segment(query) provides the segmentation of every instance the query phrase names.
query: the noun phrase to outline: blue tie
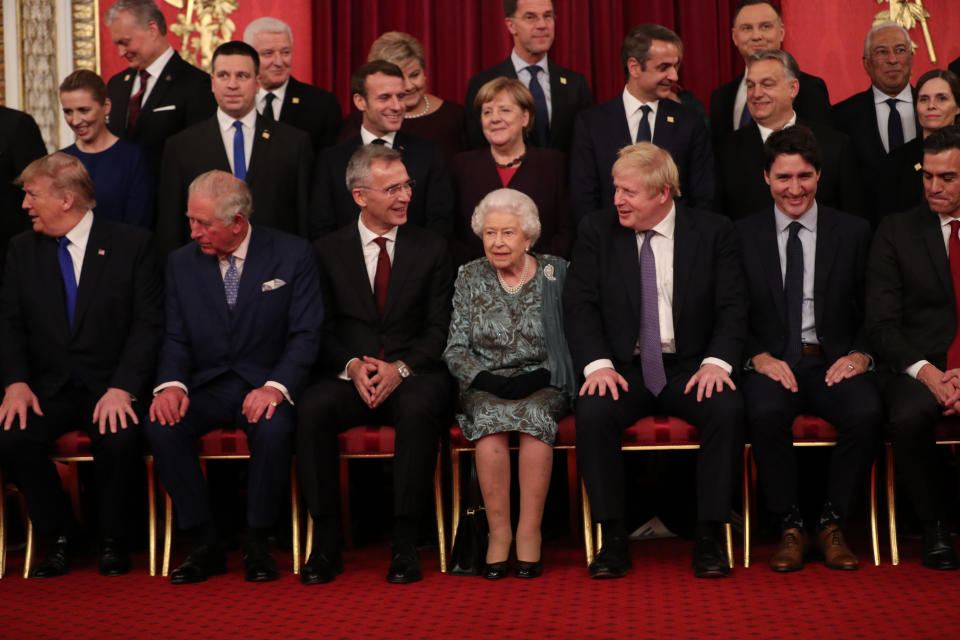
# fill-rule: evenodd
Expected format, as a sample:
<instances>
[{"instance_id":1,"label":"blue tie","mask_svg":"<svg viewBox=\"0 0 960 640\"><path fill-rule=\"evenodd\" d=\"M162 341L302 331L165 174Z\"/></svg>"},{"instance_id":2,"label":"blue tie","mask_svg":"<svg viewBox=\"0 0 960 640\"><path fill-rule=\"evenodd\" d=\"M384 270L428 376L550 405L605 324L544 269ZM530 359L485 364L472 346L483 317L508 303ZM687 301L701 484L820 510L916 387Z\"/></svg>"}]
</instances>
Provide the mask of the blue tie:
<instances>
[{"instance_id":1,"label":"blue tie","mask_svg":"<svg viewBox=\"0 0 960 640\"><path fill-rule=\"evenodd\" d=\"M543 69L536 65L531 65L525 68L531 75L529 87L530 92L534 100L536 112L534 125L537 146L546 147L549 142L549 118L545 95L541 86L538 80L538 75Z\"/></svg>"},{"instance_id":2,"label":"blue tie","mask_svg":"<svg viewBox=\"0 0 960 640\"><path fill-rule=\"evenodd\" d=\"M59 239L58 244L58 259L64 283L66 307L69 325L73 325L75 307L77 295L77 283L74 269L72 259L67 248L71 241L65 236Z\"/></svg>"},{"instance_id":3,"label":"blue tie","mask_svg":"<svg viewBox=\"0 0 960 640\"><path fill-rule=\"evenodd\" d=\"M645 386L654 396L658 396L666 385L666 378L662 354L662 346L659 322L658 297L655 258L651 245L651 241L656 232L649 230L645 234L639 257L641 276L641 328L640 333L641 369Z\"/></svg>"},{"instance_id":4,"label":"blue tie","mask_svg":"<svg viewBox=\"0 0 960 640\"><path fill-rule=\"evenodd\" d=\"M744 105L740 120L739 125L737 129L743 128L753 122L753 119L746 104Z\"/></svg>"},{"instance_id":5,"label":"blue tie","mask_svg":"<svg viewBox=\"0 0 960 640\"><path fill-rule=\"evenodd\" d=\"M227 257L229 265L224 275L224 284L226 300L229 309L233 310L237 301L239 285L239 275L235 261L235 256L232 254Z\"/></svg>"},{"instance_id":6,"label":"blue tie","mask_svg":"<svg viewBox=\"0 0 960 640\"><path fill-rule=\"evenodd\" d=\"M234 169L234 175L241 180L245 180L246 176L246 163L244 145L244 138L242 128L242 122L238 120L233 123L235 129L233 149Z\"/></svg>"}]
</instances>

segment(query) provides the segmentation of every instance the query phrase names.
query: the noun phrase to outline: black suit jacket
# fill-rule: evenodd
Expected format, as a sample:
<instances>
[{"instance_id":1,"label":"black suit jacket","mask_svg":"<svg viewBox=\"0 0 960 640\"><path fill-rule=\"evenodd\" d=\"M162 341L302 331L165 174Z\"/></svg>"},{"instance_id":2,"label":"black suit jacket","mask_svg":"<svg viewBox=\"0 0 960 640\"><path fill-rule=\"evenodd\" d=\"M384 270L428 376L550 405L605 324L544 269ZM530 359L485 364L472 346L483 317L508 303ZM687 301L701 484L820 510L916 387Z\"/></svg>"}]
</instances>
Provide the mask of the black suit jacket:
<instances>
[{"instance_id":1,"label":"black suit jacket","mask_svg":"<svg viewBox=\"0 0 960 640\"><path fill-rule=\"evenodd\" d=\"M363 255L358 227L355 219L353 224L317 240L314 245L319 267L325 312L322 343L318 365L321 373L334 374L340 373L351 358L364 356L381 357L387 361L403 360L415 372L446 371L441 357L446 341L450 318L453 287L453 270L445 241L433 232L408 224L399 227L395 247L383 318L378 315Z\"/></svg>"},{"instance_id":2,"label":"black suit jacket","mask_svg":"<svg viewBox=\"0 0 960 640\"><path fill-rule=\"evenodd\" d=\"M151 234L143 229L94 217L82 266L72 327L68 325L63 282L57 255L57 240L32 231L21 234L11 240L0 302L0 370L4 387L14 382L26 382L41 399L54 396L75 376L94 396L99 397L110 387L122 388L144 402L148 400L163 329L163 280L152 244Z\"/></svg>"},{"instance_id":3,"label":"black suit jacket","mask_svg":"<svg viewBox=\"0 0 960 640\"><path fill-rule=\"evenodd\" d=\"M872 213L881 206L880 195L875 185L883 178L887 153L881 141L873 94L872 87L833 106L834 127L849 136L854 146L860 171L862 190L862 200L869 217L875 220L876 216ZM917 123L917 134L920 135L920 127Z\"/></svg>"},{"instance_id":4,"label":"black suit jacket","mask_svg":"<svg viewBox=\"0 0 960 640\"><path fill-rule=\"evenodd\" d=\"M703 357L718 357L736 368L740 362L746 330L747 302L737 239L732 222L720 215L688 208L678 203L675 229L673 270L674 286L672 307L678 366L683 370L692 372L699 368ZM633 230L621 226L615 210L606 209L588 214L580 224L564 291L565 331L575 366L580 373L586 365L598 359L610 359L617 368L630 364L640 331L641 304L640 291L640 272L636 234Z\"/></svg>"},{"instance_id":5,"label":"black suit jacket","mask_svg":"<svg viewBox=\"0 0 960 640\"><path fill-rule=\"evenodd\" d=\"M315 157L317 157L322 149L334 144L342 119L342 112L338 101L331 92L299 81L291 76L286 89L279 120L307 132L311 140Z\"/></svg>"},{"instance_id":6,"label":"black suit jacket","mask_svg":"<svg viewBox=\"0 0 960 640\"><path fill-rule=\"evenodd\" d=\"M891 213L909 210L925 202L922 175L923 149L922 136L919 136L886 155L882 171L883 178L877 181L874 185L878 193L876 211L877 219Z\"/></svg>"},{"instance_id":7,"label":"black suit jacket","mask_svg":"<svg viewBox=\"0 0 960 640\"><path fill-rule=\"evenodd\" d=\"M540 237L534 246L534 251L569 258L575 232L575 225L569 203L567 155L559 151L528 146L525 158L507 186L531 197L537 206L541 228ZM458 206L451 250L457 266L484 255L483 242L471 229L471 219L475 207L489 192L504 187L489 149L478 149L457 154L451 164L451 176Z\"/></svg>"},{"instance_id":8,"label":"black suit jacket","mask_svg":"<svg viewBox=\"0 0 960 640\"><path fill-rule=\"evenodd\" d=\"M550 77L551 106L550 139L549 147L566 152L570 149L572 132L578 112L594 104L586 78L581 74L556 64L548 58L548 69ZM498 77L517 78L516 71L509 56L505 61L475 75L469 80L464 104L466 109L465 124L468 145L472 150L488 146L488 142L483 134L479 112L474 106L474 100L481 87L488 82Z\"/></svg>"},{"instance_id":9,"label":"black suit jacket","mask_svg":"<svg viewBox=\"0 0 960 640\"><path fill-rule=\"evenodd\" d=\"M863 321L866 264L871 240L871 228L865 220L818 205L814 273L814 310L817 338L828 364L851 351L869 352ZM767 351L776 358L782 358L786 343L788 329L784 297L784 288L774 212L771 208L739 220L736 225L739 236L750 305L748 337L744 353L744 361Z\"/></svg>"},{"instance_id":10,"label":"black suit jacket","mask_svg":"<svg viewBox=\"0 0 960 640\"><path fill-rule=\"evenodd\" d=\"M256 119L254 139L245 180L252 192L253 208L251 222L306 237L309 182L313 161L311 145L306 133L282 122L268 123L259 114ZM189 228L186 216L189 184L200 174L215 169L231 172L218 121L215 116L184 131L170 139L165 150L158 192L157 239L164 255L181 246L189 239Z\"/></svg>"},{"instance_id":11,"label":"black suit jacket","mask_svg":"<svg viewBox=\"0 0 960 640\"><path fill-rule=\"evenodd\" d=\"M875 234L868 262L866 316L867 331L875 352L886 367L898 374L919 360L926 360L945 370L947 351L957 329L957 318L948 258L938 216L924 204L909 211L890 215L882 220Z\"/></svg>"},{"instance_id":12,"label":"black suit jacket","mask_svg":"<svg viewBox=\"0 0 960 640\"><path fill-rule=\"evenodd\" d=\"M960 76L960 58L958 58L949 64L948 69L956 75Z\"/></svg>"},{"instance_id":13,"label":"black suit jacket","mask_svg":"<svg viewBox=\"0 0 960 640\"><path fill-rule=\"evenodd\" d=\"M26 229L28 218L22 211L23 190L12 183L30 162L47 154L47 150L36 122L29 114L2 106L0 106L0 274L3 269L7 247L11 238Z\"/></svg>"},{"instance_id":14,"label":"black suit jacket","mask_svg":"<svg viewBox=\"0 0 960 640\"><path fill-rule=\"evenodd\" d=\"M793 102L794 109L801 119L832 126L831 106L827 86L821 78L802 72L798 74L799 90ZM710 123L715 153L719 156L728 135L733 132L733 115L737 92L743 77L742 75L712 92L710 103Z\"/></svg>"},{"instance_id":15,"label":"black suit jacket","mask_svg":"<svg viewBox=\"0 0 960 640\"><path fill-rule=\"evenodd\" d=\"M401 153L406 170L415 184L407 212L407 222L430 229L446 238L451 236L453 225L453 195L444 157L439 147L434 144L398 131L394 139L394 148ZM324 151L316 162L310 206L309 237L314 239L347 225L355 224L360 211L345 183L345 173L350 157L362 143L360 134Z\"/></svg>"},{"instance_id":16,"label":"black suit jacket","mask_svg":"<svg viewBox=\"0 0 960 640\"><path fill-rule=\"evenodd\" d=\"M583 111L578 118L571 150L571 193L575 214L578 220L591 211L613 206L614 187L611 171L620 149L632 143L623 104L622 95L611 100ZM653 134L653 143L669 152L678 167L682 197L680 201L692 207L710 208L714 207L714 163L709 136L702 116L696 111L667 99L660 99Z\"/></svg>"},{"instance_id":17,"label":"black suit jacket","mask_svg":"<svg viewBox=\"0 0 960 640\"><path fill-rule=\"evenodd\" d=\"M215 114L217 106L212 94L209 75L183 60L175 51L142 106L130 139L142 146L155 176L159 176L162 156L166 140L175 134ZM127 137L127 115L132 88L138 72L131 67L111 77L108 83L108 94L112 105L108 125L111 132L120 137Z\"/></svg>"},{"instance_id":18,"label":"black suit jacket","mask_svg":"<svg viewBox=\"0 0 960 640\"><path fill-rule=\"evenodd\" d=\"M718 164L718 194L717 209L733 219L741 218L767 208L773 204L770 186L765 182L763 144L758 126L755 122L731 133L728 137ZM820 145L822 161L821 174L817 190L817 199L822 203L849 213L863 214L862 195L856 157L849 137L823 124L798 119L798 123L811 128Z\"/></svg>"}]
</instances>

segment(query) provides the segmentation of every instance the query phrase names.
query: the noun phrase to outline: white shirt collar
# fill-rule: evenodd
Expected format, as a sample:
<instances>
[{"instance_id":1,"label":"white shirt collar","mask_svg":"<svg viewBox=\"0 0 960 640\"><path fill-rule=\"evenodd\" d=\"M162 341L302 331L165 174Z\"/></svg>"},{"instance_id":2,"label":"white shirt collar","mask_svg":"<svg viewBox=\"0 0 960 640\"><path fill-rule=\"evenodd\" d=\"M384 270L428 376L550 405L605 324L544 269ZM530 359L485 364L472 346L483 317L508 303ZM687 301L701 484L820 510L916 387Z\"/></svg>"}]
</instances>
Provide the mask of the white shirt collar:
<instances>
[{"instance_id":1,"label":"white shirt collar","mask_svg":"<svg viewBox=\"0 0 960 640\"><path fill-rule=\"evenodd\" d=\"M157 59L146 68L146 69L151 79L158 79L166 65L173 56L174 54L174 49L168 45L166 51L160 55Z\"/></svg>"},{"instance_id":2,"label":"white shirt collar","mask_svg":"<svg viewBox=\"0 0 960 640\"><path fill-rule=\"evenodd\" d=\"M363 144L370 144L378 137L361 125L360 132ZM394 132L389 132L379 138L385 140L390 148L394 148L394 141L396 134L395 130Z\"/></svg>"},{"instance_id":3,"label":"white shirt collar","mask_svg":"<svg viewBox=\"0 0 960 640\"><path fill-rule=\"evenodd\" d=\"M524 70L531 65L520 57L517 53L515 49L512 49L510 59L514 66L515 72L519 73L519 71ZM543 70L543 77L547 76L549 72L548 61L548 55L546 54L534 65L541 67Z\"/></svg>"},{"instance_id":4,"label":"white shirt collar","mask_svg":"<svg viewBox=\"0 0 960 640\"><path fill-rule=\"evenodd\" d=\"M383 237L392 242L396 241L398 227L395 226L381 236L370 230L363 222L362 215L358 217L358 227L362 246L373 243L376 238Z\"/></svg>"},{"instance_id":5,"label":"white shirt collar","mask_svg":"<svg viewBox=\"0 0 960 640\"><path fill-rule=\"evenodd\" d=\"M913 104L913 98L912 87L908 84L904 88L897 96L893 96L898 100L911 105ZM892 97L877 89L876 86L872 86L873 95L875 104L882 104Z\"/></svg>"},{"instance_id":6,"label":"white shirt collar","mask_svg":"<svg viewBox=\"0 0 960 640\"><path fill-rule=\"evenodd\" d=\"M766 142L767 138L775 131L766 127L757 122L757 125L760 131L760 134L763 142ZM784 129L795 125L797 120L797 115L795 111L793 111L792 118L781 128ZM748 108L745 104L744 109Z\"/></svg>"},{"instance_id":7,"label":"white shirt collar","mask_svg":"<svg viewBox=\"0 0 960 640\"><path fill-rule=\"evenodd\" d=\"M650 106L652 110L651 112L651 116L655 116L660 99L648 102L643 102L629 91L627 86L625 85L623 93L623 101L625 109L629 115L631 114L644 105Z\"/></svg>"},{"instance_id":8,"label":"white shirt collar","mask_svg":"<svg viewBox=\"0 0 960 640\"><path fill-rule=\"evenodd\" d=\"M237 119L230 116L224 112L218 107L216 115L222 132L226 133L233 128L233 124ZM257 110L254 108L239 120L243 123L244 127L251 131L255 131L255 126L257 114Z\"/></svg>"},{"instance_id":9,"label":"white shirt collar","mask_svg":"<svg viewBox=\"0 0 960 640\"><path fill-rule=\"evenodd\" d=\"M288 75L287 80L279 87L271 91L268 91L262 88L258 89L256 100L257 105L263 106L265 102L265 96L269 93L273 93L275 97L274 104L281 104L282 106L285 96L285 92L289 84L290 78Z\"/></svg>"},{"instance_id":10,"label":"white shirt collar","mask_svg":"<svg viewBox=\"0 0 960 640\"><path fill-rule=\"evenodd\" d=\"M676 221L676 206L673 202L670 210L664 218L650 230L668 239L673 239ZM641 230L636 233L646 233Z\"/></svg>"},{"instance_id":11,"label":"white shirt collar","mask_svg":"<svg viewBox=\"0 0 960 640\"><path fill-rule=\"evenodd\" d=\"M803 214L798 218L794 218L784 213L774 204L774 209L777 228L779 233L785 232L790 224L794 221L799 222L803 228L811 232L816 231L818 215L818 205L816 200L814 200L812 206Z\"/></svg>"},{"instance_id":12,"label":"white shirt collar","mask_svg":"<svg viewBox=\"0 0 960 640\"><path fill-rule=\"evenodd\" d=\"M69 231L65 235L71 244L75 245L83 251L85 251L91 229L94 217L92 210L88 210L76 225Z\"/></svg>"}]
</instances>

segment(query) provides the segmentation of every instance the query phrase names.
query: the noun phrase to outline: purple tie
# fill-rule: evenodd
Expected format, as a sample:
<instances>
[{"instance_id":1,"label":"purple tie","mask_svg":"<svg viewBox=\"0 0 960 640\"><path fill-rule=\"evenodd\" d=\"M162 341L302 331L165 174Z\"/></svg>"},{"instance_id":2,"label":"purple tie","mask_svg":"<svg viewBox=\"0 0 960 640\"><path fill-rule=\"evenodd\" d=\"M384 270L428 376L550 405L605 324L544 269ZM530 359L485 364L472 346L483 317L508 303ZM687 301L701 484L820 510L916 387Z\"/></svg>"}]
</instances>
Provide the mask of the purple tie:
<instances>
[{"instance_id":1,"label":"purple tie","mask_svg":"<svg viewBox=\"0 0 960 640\"><path fill-rule=\"evenodd\" d=\"M639 259L641 275L641 318L640 341L642 372L645 386L654 396L658 396L666 385L666 378L663 361L658 309L658 297L655 259L650 243L656 232L650 230L645 233L644 240L640 250Z\"/></svg>"}]
</instances>

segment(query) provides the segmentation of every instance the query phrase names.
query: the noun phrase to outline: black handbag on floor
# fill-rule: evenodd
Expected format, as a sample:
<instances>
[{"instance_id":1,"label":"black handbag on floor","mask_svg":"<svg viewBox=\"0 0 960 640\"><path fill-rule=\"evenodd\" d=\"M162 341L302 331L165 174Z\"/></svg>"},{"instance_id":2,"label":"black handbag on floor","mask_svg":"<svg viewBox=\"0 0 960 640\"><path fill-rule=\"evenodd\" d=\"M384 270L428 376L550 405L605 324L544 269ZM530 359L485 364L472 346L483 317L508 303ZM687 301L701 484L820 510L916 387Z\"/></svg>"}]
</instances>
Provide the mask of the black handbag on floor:
<instances>
[{"instance_id":1,"label":"black handbag on floor","mask_svg":"<svg viewBox=\"0 0 960 640\"><path fill-rule=\"evenodd\" d=\"M466 513L460 520L451 552L449 575L476 576L480 575L484 567L488 540L488 526L481 498L475 465L471 465L469 497Z\"/></svg>"}]
</instances>

